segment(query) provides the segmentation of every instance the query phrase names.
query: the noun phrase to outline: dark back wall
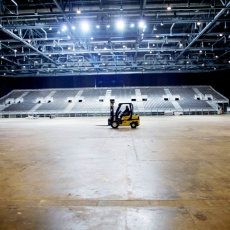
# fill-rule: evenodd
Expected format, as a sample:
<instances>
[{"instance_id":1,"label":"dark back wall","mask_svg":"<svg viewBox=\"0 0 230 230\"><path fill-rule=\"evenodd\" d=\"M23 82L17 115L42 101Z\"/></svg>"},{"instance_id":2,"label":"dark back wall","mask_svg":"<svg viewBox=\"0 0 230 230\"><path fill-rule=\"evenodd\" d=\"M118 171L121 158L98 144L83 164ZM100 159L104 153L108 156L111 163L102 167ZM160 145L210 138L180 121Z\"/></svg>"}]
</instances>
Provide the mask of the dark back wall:
<instances>
[{"instance_id":1,"label":"dark back wall","mask_svg":"<svg viewBox=\"0 0 230 230\"><path fill-rule=\"evenodd\" d=\"M57 88L62 88L95 87L95 83L97 87L110 87L133 86L170 86L193 85L210 85L219 92L228 98L230 98L230 92L228 82L227 80L229 76L230 71L220 71L222 72L200 73L187 73L165 74L167 73L158 74L118 75L94 76L90 75L78 76L48 77L30 77L24 78L2 77L0 79L0 97L5 95L9 92L14 89L34 89Z\"/></svg>"}]
</instances>

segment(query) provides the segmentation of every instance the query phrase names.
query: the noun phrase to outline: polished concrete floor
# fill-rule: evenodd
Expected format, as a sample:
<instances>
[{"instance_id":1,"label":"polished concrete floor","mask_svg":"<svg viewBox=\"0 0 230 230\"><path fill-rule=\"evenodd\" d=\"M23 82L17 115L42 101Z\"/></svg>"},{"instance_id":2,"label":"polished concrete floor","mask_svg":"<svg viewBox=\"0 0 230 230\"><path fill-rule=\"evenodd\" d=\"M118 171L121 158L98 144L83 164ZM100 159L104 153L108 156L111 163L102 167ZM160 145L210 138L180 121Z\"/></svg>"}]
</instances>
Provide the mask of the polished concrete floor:
<instances>
[{"instance_id":1,"label":"polished concrete floor","mask_svg":"<svg viewBox=\"0 0 230 230\"><path fill-rule=\"evenodd\" d=\"M106 117L38 119L0 119L0 230L87 230L184 230L189 229L196 230L230 230L230 115L211 115L209 116L173 116L141 117L141 126L136 129L128 127L122 127L115 129L108 127Z\"/></svg>"}]
</instances>

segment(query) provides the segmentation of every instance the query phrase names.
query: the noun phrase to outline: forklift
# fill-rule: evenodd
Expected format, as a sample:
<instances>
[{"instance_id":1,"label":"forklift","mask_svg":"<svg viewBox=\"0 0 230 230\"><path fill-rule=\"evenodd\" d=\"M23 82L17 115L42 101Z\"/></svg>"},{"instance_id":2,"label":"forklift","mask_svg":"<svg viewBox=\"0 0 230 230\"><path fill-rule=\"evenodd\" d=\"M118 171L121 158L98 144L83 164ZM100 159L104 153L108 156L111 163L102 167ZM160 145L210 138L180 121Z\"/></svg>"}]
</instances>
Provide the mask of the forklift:
<instances>
[{"instance_id":1,"label":"forklift","mask_svg":"<svg viewBox=\"0 0 230 230\"><path fill-rule=\"evenodd\" d=\"M114 115L114 100L110 100L110 117L108 120L108 125L109 125L113 128L118 128L118 126L131 126L131 128L135 128L140 125L140 119L138 114L133 115L133 104L131 103L119 103L116 111ZM120 108L124 105L129 107L129 115L123 115L121 118L122 113Z\"/></svg>"}]
</instances>

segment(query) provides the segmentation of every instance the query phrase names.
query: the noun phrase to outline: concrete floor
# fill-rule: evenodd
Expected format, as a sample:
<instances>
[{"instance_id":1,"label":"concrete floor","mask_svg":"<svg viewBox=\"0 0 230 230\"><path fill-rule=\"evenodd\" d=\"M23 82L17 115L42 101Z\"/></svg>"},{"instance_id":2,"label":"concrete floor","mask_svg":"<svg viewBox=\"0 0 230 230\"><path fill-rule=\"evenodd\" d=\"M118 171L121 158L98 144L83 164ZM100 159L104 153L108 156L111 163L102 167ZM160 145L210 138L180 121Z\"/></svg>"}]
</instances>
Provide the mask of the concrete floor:
<instances>
[{"instance_id":1,"label":"concrete floor","mask_svg":"<svg viewBox=\"0 0 230 230\"><path fill-rule=\"evenodd\" d=\"M0 119L0 230L76 230L92 229L97 230L184 230L188 229L197 230L230 230L230 115L211 115L209 116L175 116L141 117L141 126L136 129L125 127L114 129L107 126L107 117L73 118L41 118L36 120L22 119Z\"/></svg>"}]
</instances>

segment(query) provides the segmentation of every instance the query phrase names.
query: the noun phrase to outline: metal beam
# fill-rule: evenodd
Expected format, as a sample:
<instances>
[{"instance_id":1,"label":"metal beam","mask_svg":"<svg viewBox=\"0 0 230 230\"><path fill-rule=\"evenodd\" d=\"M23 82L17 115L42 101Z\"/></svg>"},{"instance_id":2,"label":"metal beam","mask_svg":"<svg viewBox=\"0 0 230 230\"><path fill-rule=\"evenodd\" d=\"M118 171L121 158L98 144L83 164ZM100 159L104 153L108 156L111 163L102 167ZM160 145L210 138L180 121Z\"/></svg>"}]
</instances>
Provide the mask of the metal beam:
<instances>
[{"instance_id":1,"label":"metal beam","mask_svg":"<svg viewBox=\"0 0 230 230\"><path fill-rule=\"evenodd\" d=\"M2 29L2 31L10 36L15 39L16 39L32 49L42 56L49 60L51 62L55 64L57 63L51 59L37 49L33 46L22 39L16 35L12 32L8 30L1 25L0 24L0 29Z\"/></svg>"},{"instance_id":2,"label":"metal beam","mask_svg":"<svg viewBox=\"0 0 230 230\"><path fill-rule=\"evenodd\" d=\"M212 26L225 11L230 5L230 0L226 5L226 7L221 10L214 18L211 22L208 23L208 25L206 25L206 27L201 31L200 32L189 44L177 57L175 60L175 61L179 59L182 55L184 53L200 38L208 29Z\"/></svg>"}]
</instances>

